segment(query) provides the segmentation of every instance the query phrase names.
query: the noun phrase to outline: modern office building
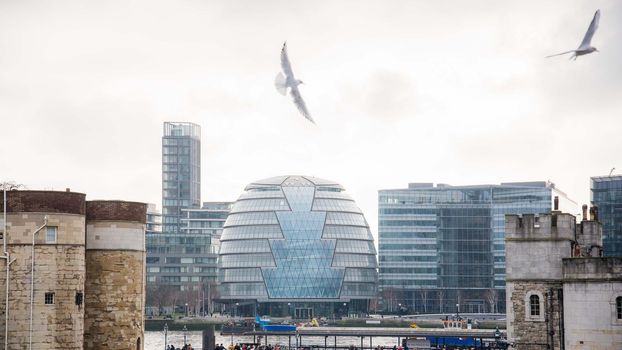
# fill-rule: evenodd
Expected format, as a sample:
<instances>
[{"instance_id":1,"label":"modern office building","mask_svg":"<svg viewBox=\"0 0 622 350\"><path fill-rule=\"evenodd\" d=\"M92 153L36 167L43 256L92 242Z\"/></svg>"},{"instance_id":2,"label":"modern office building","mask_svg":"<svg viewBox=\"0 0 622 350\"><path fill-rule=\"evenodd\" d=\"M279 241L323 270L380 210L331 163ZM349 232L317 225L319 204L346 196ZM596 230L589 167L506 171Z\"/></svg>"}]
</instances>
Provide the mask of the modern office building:
<instances>
[{"instance_id":1,"label":"modern office building","mask_svg":"<svg viewBox=\"0 0 622 350\"><path fill-rule=\"evenodd\" d=\"M603 240L604 256L622 256L622 175L615 175L611 176L599 176L591 178L591 204L598 207L598 220L603 224Z\"/></svg>"},{"instance_id":2,"label":"modern office building","mask_svg":"<svg viewBox=\"0 0 622 350\"><path fill-rule=\"evenodd\" d=\"M187 122L165 122L162 140L162 185L163 233L180 233L182 209L187 208L199 208L200 204L201 155L200 144L201 130L199 125Z\"/></svg>"},{"instance_id":3,"label":"modern office building","mask_svg":"<svg viewBox=\"0 0 622 350\"><path fill-rule=\"evenodd\" d=\"M178 296L178 305L188 304L189 313L198 313L202 310L210 313L213 309L212 301L215 296L217 272L217 261L220 239L224 224L231 206L231 202L205 202L201 209L182 209L180 233L170 233L158 231L148 232L146 240L147 252L147 281L153 291L168 289ZM149 304L148 313L157 313L159 308ZM150 213L147 217L157 221L157 213ZM171 311L172 305L165 305L165 309Z\"/></svg>"},{"instance_id":4,"label":"modern office building","mask_svg":"<svg viewBox=\"0 0 622 350\"><path fill-rule=\"evenodd\" d=\"M376 251L369 227L361 211L342 186L335 182L306 176L280 176L253 182L248 185L233 206L225 224L221 239L219 259L219 300L229 306L229 310L238 315L253 315L290 316L303 319L319 316L332 316L367 312L369 301L375 297L377 289Z\"/></svg>"},{"instance_id":5,"label":"modern office building","mask_svg":"<svg viewBox=\"0 0 622 350\"><path fill-rule=\"evenodd\" d=\"M558 197L563 210L575 212L578 206L550 182L521 182L496 185L452 186L444 184L412 183L405 189L379 190L379 284L382 308L389 312L421 312L425 313L462 312L505 312L505 235L504 218L506 214L550 213L554 197Z\"/></svg>"}]
</instances>

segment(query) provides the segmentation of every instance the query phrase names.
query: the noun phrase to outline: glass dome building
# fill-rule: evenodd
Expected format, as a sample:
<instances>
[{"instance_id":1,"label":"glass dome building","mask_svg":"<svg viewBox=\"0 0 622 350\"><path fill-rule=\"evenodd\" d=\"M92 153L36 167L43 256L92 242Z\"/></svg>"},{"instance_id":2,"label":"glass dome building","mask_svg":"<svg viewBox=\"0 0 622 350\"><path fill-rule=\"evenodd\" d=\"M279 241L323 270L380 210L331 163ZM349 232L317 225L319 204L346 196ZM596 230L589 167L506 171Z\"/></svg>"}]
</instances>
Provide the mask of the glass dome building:
<instances>
[{"instance_id":1,"label":"glass dome building","mask_svg":"<svg viewBox=\"0 0 622 350\"><path fill-rule=\"evenodd\" d=\"M250 183L234 204L224 226L219 255L219 300L224 303L233 315L250 315L291 316L297 318L367 313L369 301L375 298L377 285L377 272L376 251L369 227L361 211L341 185L331 181L305 176L280 176Z\"/></svg>"}]
</instances>

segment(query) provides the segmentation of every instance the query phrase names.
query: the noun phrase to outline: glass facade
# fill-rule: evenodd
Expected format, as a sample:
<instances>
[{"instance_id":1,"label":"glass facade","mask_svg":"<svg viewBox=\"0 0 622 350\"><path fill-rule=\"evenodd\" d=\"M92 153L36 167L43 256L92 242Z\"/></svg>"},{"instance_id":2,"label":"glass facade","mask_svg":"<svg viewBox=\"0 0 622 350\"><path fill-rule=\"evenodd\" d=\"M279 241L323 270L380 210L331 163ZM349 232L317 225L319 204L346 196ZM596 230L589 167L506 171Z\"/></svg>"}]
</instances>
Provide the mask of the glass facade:
<instances>
[{"instance_id":1,"label":"glass facade","mask_svg":"<svg viewBox=\"0 0 622 350\"><path fill-rule=\"evenodd\" d=\"M505 243L504 231L506 214L550 213L554 196L559 196L561 210L577 210L576 204L550 182L525 182L496 185L466 186L434 185L430 183L413 183L407 189L379 190L379 285L384 310L391 312L422 312L427 313L456 312L458 303L461 312L505 312Z\"/></svg>"},{"instance_id":2,"label":"glass facade","mask_svg":"<svg viewBox=\"0 0 622 350\"><path fill-rule=\"evenodd\" d=\"M251 183L233 206L222 233L219 260L220 299L231 305L248 305L245 309L238 310L238 314L257 312L274 316L283 316L289 314L294 317L329 316L346 313L362 313L367 311L368 301L376 296L377 271L376 252L369 227L360 209L339 184L330 181L304 176L281 176Z\"/></svg>"},{"instance_id":3,"label":"glass facade","mask_svg":"<svg viewBox=\"0 0 622 350\"><path fill-rule=\"evenodd\" d=\"M613 176L600 176L591 178L591 204L598 207L598 218L603 226L603 256L622 256L622 175L615 175Z\"/></svg>"},{"instance_id":4,"label":"glass facade","mask_svg":"<svg viewBox=\"0 0 622 350\"><path fill-rule=\"evenodd\" d=\"M185 122L181 123L165 122L162 140L162 187L163 231L167 233L180 233L182 214L182 208L200 208L200 137L201 131L199 125Z\"/></svg>"}]
</instances>

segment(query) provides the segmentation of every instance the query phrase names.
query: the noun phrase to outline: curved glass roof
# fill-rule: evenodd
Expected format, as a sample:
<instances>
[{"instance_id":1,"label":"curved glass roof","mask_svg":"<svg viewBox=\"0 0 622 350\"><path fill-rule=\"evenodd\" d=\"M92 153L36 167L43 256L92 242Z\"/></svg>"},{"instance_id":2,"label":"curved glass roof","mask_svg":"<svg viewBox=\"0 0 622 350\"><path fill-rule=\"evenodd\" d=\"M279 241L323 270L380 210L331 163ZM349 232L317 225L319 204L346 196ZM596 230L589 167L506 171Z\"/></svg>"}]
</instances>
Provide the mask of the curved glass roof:
<instances>
[{"instance_id":1,"label":"curved glass roof","mask_svg":"<svg viewBox=\"0 0 622 350\"><path fill-rule=\"evenodd\" d=\"M259 301L278 301L308 299L343 300L373 298L376 293L377 272L376 251L368 224L355 202L345 193L345 189L336 182L307 176L278 176L250 183L232 208L223 230L219 258L219 275L221 299L255 299Z\"/></svg>"}]
</instances>

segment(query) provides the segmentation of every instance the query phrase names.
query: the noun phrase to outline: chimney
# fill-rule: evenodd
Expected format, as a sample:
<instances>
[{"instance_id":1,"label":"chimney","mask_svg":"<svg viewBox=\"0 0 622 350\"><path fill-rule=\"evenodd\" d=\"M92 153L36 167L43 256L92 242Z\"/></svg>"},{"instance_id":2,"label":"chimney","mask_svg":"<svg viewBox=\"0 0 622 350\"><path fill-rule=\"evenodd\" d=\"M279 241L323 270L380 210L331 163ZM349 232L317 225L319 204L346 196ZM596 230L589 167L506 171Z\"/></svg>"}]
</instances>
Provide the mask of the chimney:
<instances>
[{"instance_id":1,"label":"chimney","mask_svg":"<svg viewBox=\"0 0 622 350\"><path fill-rule=\"evenodd\" d=\"M588 206L585 203L582 207L582 221L587 220L588 220L587 211Z\"/></svg>"},{"instance_id":2,"label":"chimney","mask_svg":"<svg viewBox=\"0 0 622 350\"><path fill-rule=\"evenodd\" d=\"M598 206L593 206L594 215L594 219L592 220L599 221L598 214Z\"/></svg>"},{"instance_id":3,"label":"chimney","mask_svg":"<svg viewBox=\"0 0 622 350\"><path fill-rule=\"evenodd\" d=\"M556 196L554 198L554 210L557 211L559 210L559 198L560 197Z\"/></svg>"},{"instance_id":4,"label":"chimney","mask_svg":"<svg viewBox=\"0 0 622 350\"><path fill-rule=\"evenodd\" d=\"M66 188L66 192L71 192L71 189L70 188Z\"/></svg>"}]
</instances>

